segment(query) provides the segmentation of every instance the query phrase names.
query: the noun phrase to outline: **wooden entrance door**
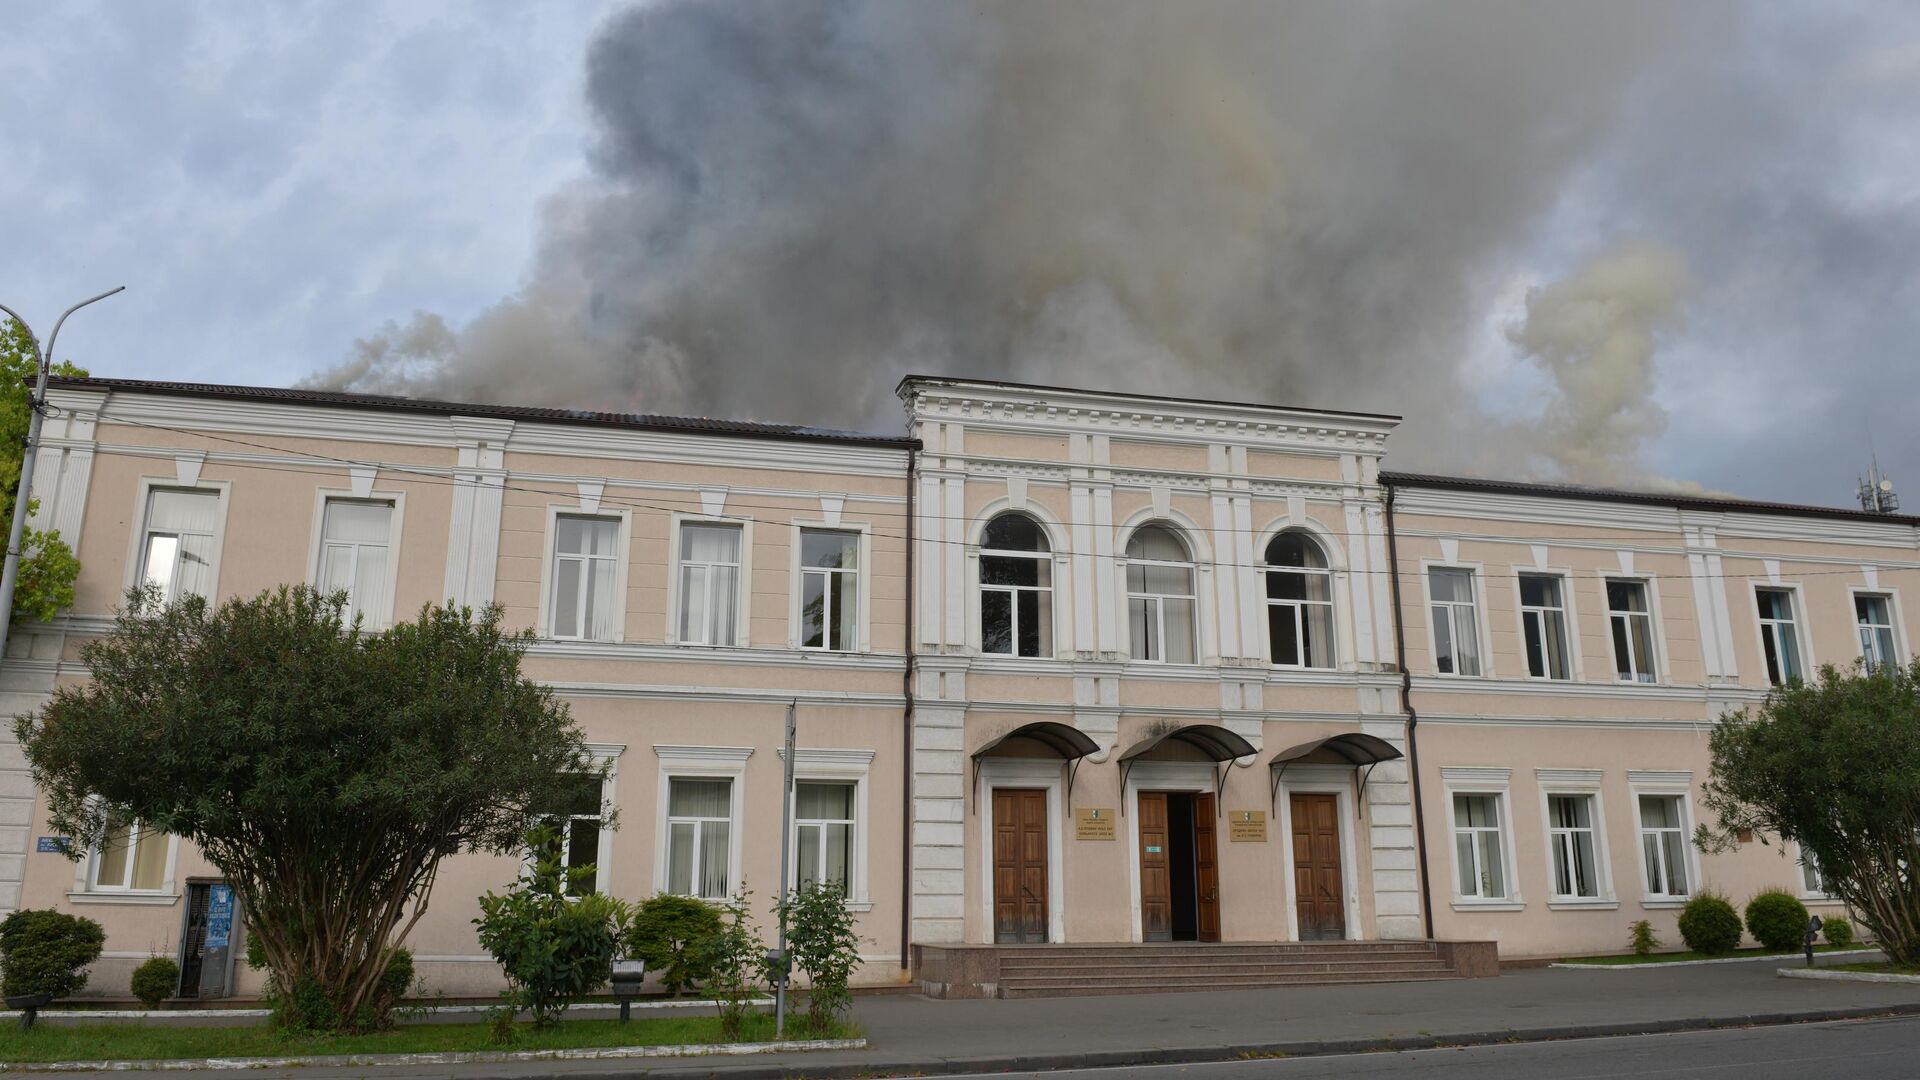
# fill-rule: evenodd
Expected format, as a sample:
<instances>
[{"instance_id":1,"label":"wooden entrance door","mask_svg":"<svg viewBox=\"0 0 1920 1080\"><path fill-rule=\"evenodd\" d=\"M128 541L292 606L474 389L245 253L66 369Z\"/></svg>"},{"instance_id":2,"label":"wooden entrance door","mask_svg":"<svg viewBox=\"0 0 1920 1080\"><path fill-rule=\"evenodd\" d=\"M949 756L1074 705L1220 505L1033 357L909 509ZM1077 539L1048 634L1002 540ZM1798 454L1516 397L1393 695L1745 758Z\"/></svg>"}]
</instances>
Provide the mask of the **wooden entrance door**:
<instances>
[{"instance_id":1,"label":"wooden entrance door","mask_svg":"<svg viewBox=\"0 0 1920 1080\"><path fill-rule=\"evenodd\" d=\"M1217 942L1221 940L1216 822L1216 796L1211 793L1195 795L1193 818L1197 905L1197 940L1204 942Z\"/></svg>"},{"instance_id":2,"label":"wooden entrance door","mask_svg":"<svg viewBox=\"0 0 1920 1080\"><path fill-rule=\"evenodd\" d=\"M1037 789L994 789L993 798L994 933L996 943L1044 943L1048 941L1048 831L1046 791Z\"/></svg>"},{"instance_id":3,"label":"wooden entrance door","mask_svg":"<svg viewBox=\"0 0 1920 1080\"><path fill-rule=\"evenodd\" d=\"M1294 895L1300 940L1345 938L1344 909L1337 796L1333 794L1297 793L1290 795L1291 836L1294 871Z\"/></svg>"},{"instance_id":4,"label":"wooden entrance door","mask_svg":"<svg viewBox=\"0 0 1920 1080\"><path fill-rule=\"evenodd\" d=\"M1144 792L1139 795L1138 811L1141 873L1141 917L1143 938L1147 941L1168 941L1172 940L1171 884L1170 875L1167 794L1162 792Z\"/></svg>"}]
</instances>

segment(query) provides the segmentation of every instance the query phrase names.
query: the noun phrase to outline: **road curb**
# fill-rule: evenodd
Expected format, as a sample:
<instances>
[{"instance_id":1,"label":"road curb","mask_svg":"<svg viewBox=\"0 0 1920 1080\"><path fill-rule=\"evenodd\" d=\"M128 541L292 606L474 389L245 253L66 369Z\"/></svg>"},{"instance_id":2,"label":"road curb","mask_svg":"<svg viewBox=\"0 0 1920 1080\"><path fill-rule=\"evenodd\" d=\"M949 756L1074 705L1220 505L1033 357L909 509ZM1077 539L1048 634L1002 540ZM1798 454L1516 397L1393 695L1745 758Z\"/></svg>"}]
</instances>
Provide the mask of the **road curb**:
<instances>
[{"instance_id":1,"label":"road curb","mask_svg":"<svg viewBox=\"0 0 1920 1080\"><path fill-rule=\"evenodd\" d=\"M1911 984L1920 983L1920 975L1891 973L1850 971L1814 968L1780 968L1776 973L1779 977L1806 979L1896 984Z\"/></svg>"},{"instance_id":2,"label":"road curb","mask_svg":"<svg viewBox=\"0 0 1920 1080\"><path fill-rule=\"evenodd\" d=\"M1214 1063L1233 1060L1401 1051L1668 1033L1912 1015L1920 1015L1920 1001L1859 1007L1527 1028L1513 1028L1460 1032L1176 1048L1152 1048L1027 1055L1002 1055L925 1059L874 1057L856 1062L829 1064L801 1062L648 1069L649 1080L875 1080L882 1077L1024 1072L1150 1065ZM518 1080L580 1080L581 1072L515 1075Z\"/></svg>"}]
</instances>

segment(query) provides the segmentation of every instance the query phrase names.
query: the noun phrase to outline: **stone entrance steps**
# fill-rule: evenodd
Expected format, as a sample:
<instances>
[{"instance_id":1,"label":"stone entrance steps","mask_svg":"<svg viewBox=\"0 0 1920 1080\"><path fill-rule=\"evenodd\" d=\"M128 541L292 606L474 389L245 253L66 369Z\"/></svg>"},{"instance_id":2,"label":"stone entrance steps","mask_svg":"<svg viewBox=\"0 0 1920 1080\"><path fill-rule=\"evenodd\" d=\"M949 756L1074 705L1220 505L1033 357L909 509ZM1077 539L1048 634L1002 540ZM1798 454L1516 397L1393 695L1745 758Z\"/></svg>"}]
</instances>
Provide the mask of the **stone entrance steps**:
<instances>
[{"instance_id":1,"label":"stone entrance steps","mask_svg":"<svg viewBox=\"0 0 1920 1080\"><path fill-rule=\"evenodd\" d=\"M999 957L998 995L1005 998L1249 989L1285 986L1417 981L1450 978L1459 975L1430 942L1292 942L1264 944L1175 944L1006 947Z\"/></svg>"}]
</instances>

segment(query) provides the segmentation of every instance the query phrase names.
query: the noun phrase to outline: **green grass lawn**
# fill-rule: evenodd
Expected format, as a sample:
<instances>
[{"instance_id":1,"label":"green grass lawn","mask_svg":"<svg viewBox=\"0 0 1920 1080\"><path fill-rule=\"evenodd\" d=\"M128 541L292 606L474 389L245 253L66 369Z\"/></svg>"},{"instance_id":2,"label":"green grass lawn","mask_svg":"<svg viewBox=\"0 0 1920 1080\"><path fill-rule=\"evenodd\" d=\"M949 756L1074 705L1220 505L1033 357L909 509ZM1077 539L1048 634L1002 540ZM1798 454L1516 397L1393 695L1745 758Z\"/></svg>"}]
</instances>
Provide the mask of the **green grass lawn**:
<instances>
[{"instance_id":1,"label":"green grass lawn","mask_svg":"<svg viewBox=\"0 0 1920 1080\"><path fill-rule=\"evenodd\" d=\"M287 1036L263 1026L234 1027L185 1027L164 1022L69 1024L40 1023L25 1033L9 1030L0 1035L0 1063L225 1057L298 1057L352 1054L560 1049L569 1048L706 1044L720 1042L718 1020L711 1016L635 1020L623 1025L616 1020L574 1019L541 1033L526 1024L517 1025L517 1039L508 1047L492 1042L487 1024L412 1024L385 1033L348 1036ZM774 1036L773 1017L757 1014L748 1019L742 1042L770 1041ZM792 1021L788 1027L789 1038L814 1038ZM829 1038L855 1038L856 1030L843 1024Z\"/></svg>"},{"instance_id":2,"label":"green grass lawn","mask_svg":"<svg viewBox=\"0 0 1920 1080\"><path fill-rule=\"evenodd\" d=\"M1804 954L1803 950L1788 952L1774 952L1758 948L1744 948L1728 954L1710 955L1693 951L1667 952L1656 952L1644 957L1632 954L1566 958L1563 963L1609 966L1625 966L1655 963L1666 963L1699 960L1746 958L1770 955L1786 958ZM1834 946L1823 944L1815 947L1815 953L1843 951ZM1873 946L1857 943L1846 947L1845 951L1857 951L1870 950Z\"/></svg>"},{"instance_id":3,"label":"green grass lawn","mask_svg":"<svg viewBox=\"0 0 1920 1080\"><path fill-rule=\"evenodd\" d=\"M1888 961L1828 965L1822 966L1835 970L1920 976L1920 964L1899 964Z\"/></svg>"}]
</instances>

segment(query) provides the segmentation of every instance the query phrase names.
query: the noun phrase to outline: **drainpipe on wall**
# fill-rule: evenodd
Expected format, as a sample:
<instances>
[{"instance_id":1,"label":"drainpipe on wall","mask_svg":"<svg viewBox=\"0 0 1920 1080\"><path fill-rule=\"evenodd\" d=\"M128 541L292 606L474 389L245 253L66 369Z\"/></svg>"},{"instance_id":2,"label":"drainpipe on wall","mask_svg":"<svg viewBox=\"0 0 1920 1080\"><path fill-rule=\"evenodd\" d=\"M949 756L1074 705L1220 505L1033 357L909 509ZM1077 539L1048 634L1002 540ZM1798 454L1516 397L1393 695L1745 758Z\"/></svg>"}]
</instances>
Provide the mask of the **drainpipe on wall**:
<instances>
[{"instance_id":1,"label":"drainpipe on wall","mask_svg":"<svg viewBox=\"0 0 1920 1080\"><path fill-rule=\"evenodd\" d=\"M915 653L915 602L916 584L914 576L916 536L915 528L916 450L910 446L907 451L906 484L905 612L903 682L904 708L903 712L902 813L902 902L899 963L902 971L910 968L912 872L913 780L913 732L915 705L913 685Z\"/></svg>"},{"instance_id":2,"label":"drainpipe on wall","mask_svg":"<svg viewBox=\"0 0 1920 1080\"><path fill-rule=\"evenodd\" d=\"M1426 832L1424 826L1423 802L1416 733L1418 719L1411 695L1411 676L1406 662L1403 613L1395 521L1395 488L1384 480L1386 525L1397 666L1400 670L1400 697L1406 725L1406 736L1416 836L1421 906L1425 938L1432 939L1434 935Z\"/></svg>"}]
</instances>

